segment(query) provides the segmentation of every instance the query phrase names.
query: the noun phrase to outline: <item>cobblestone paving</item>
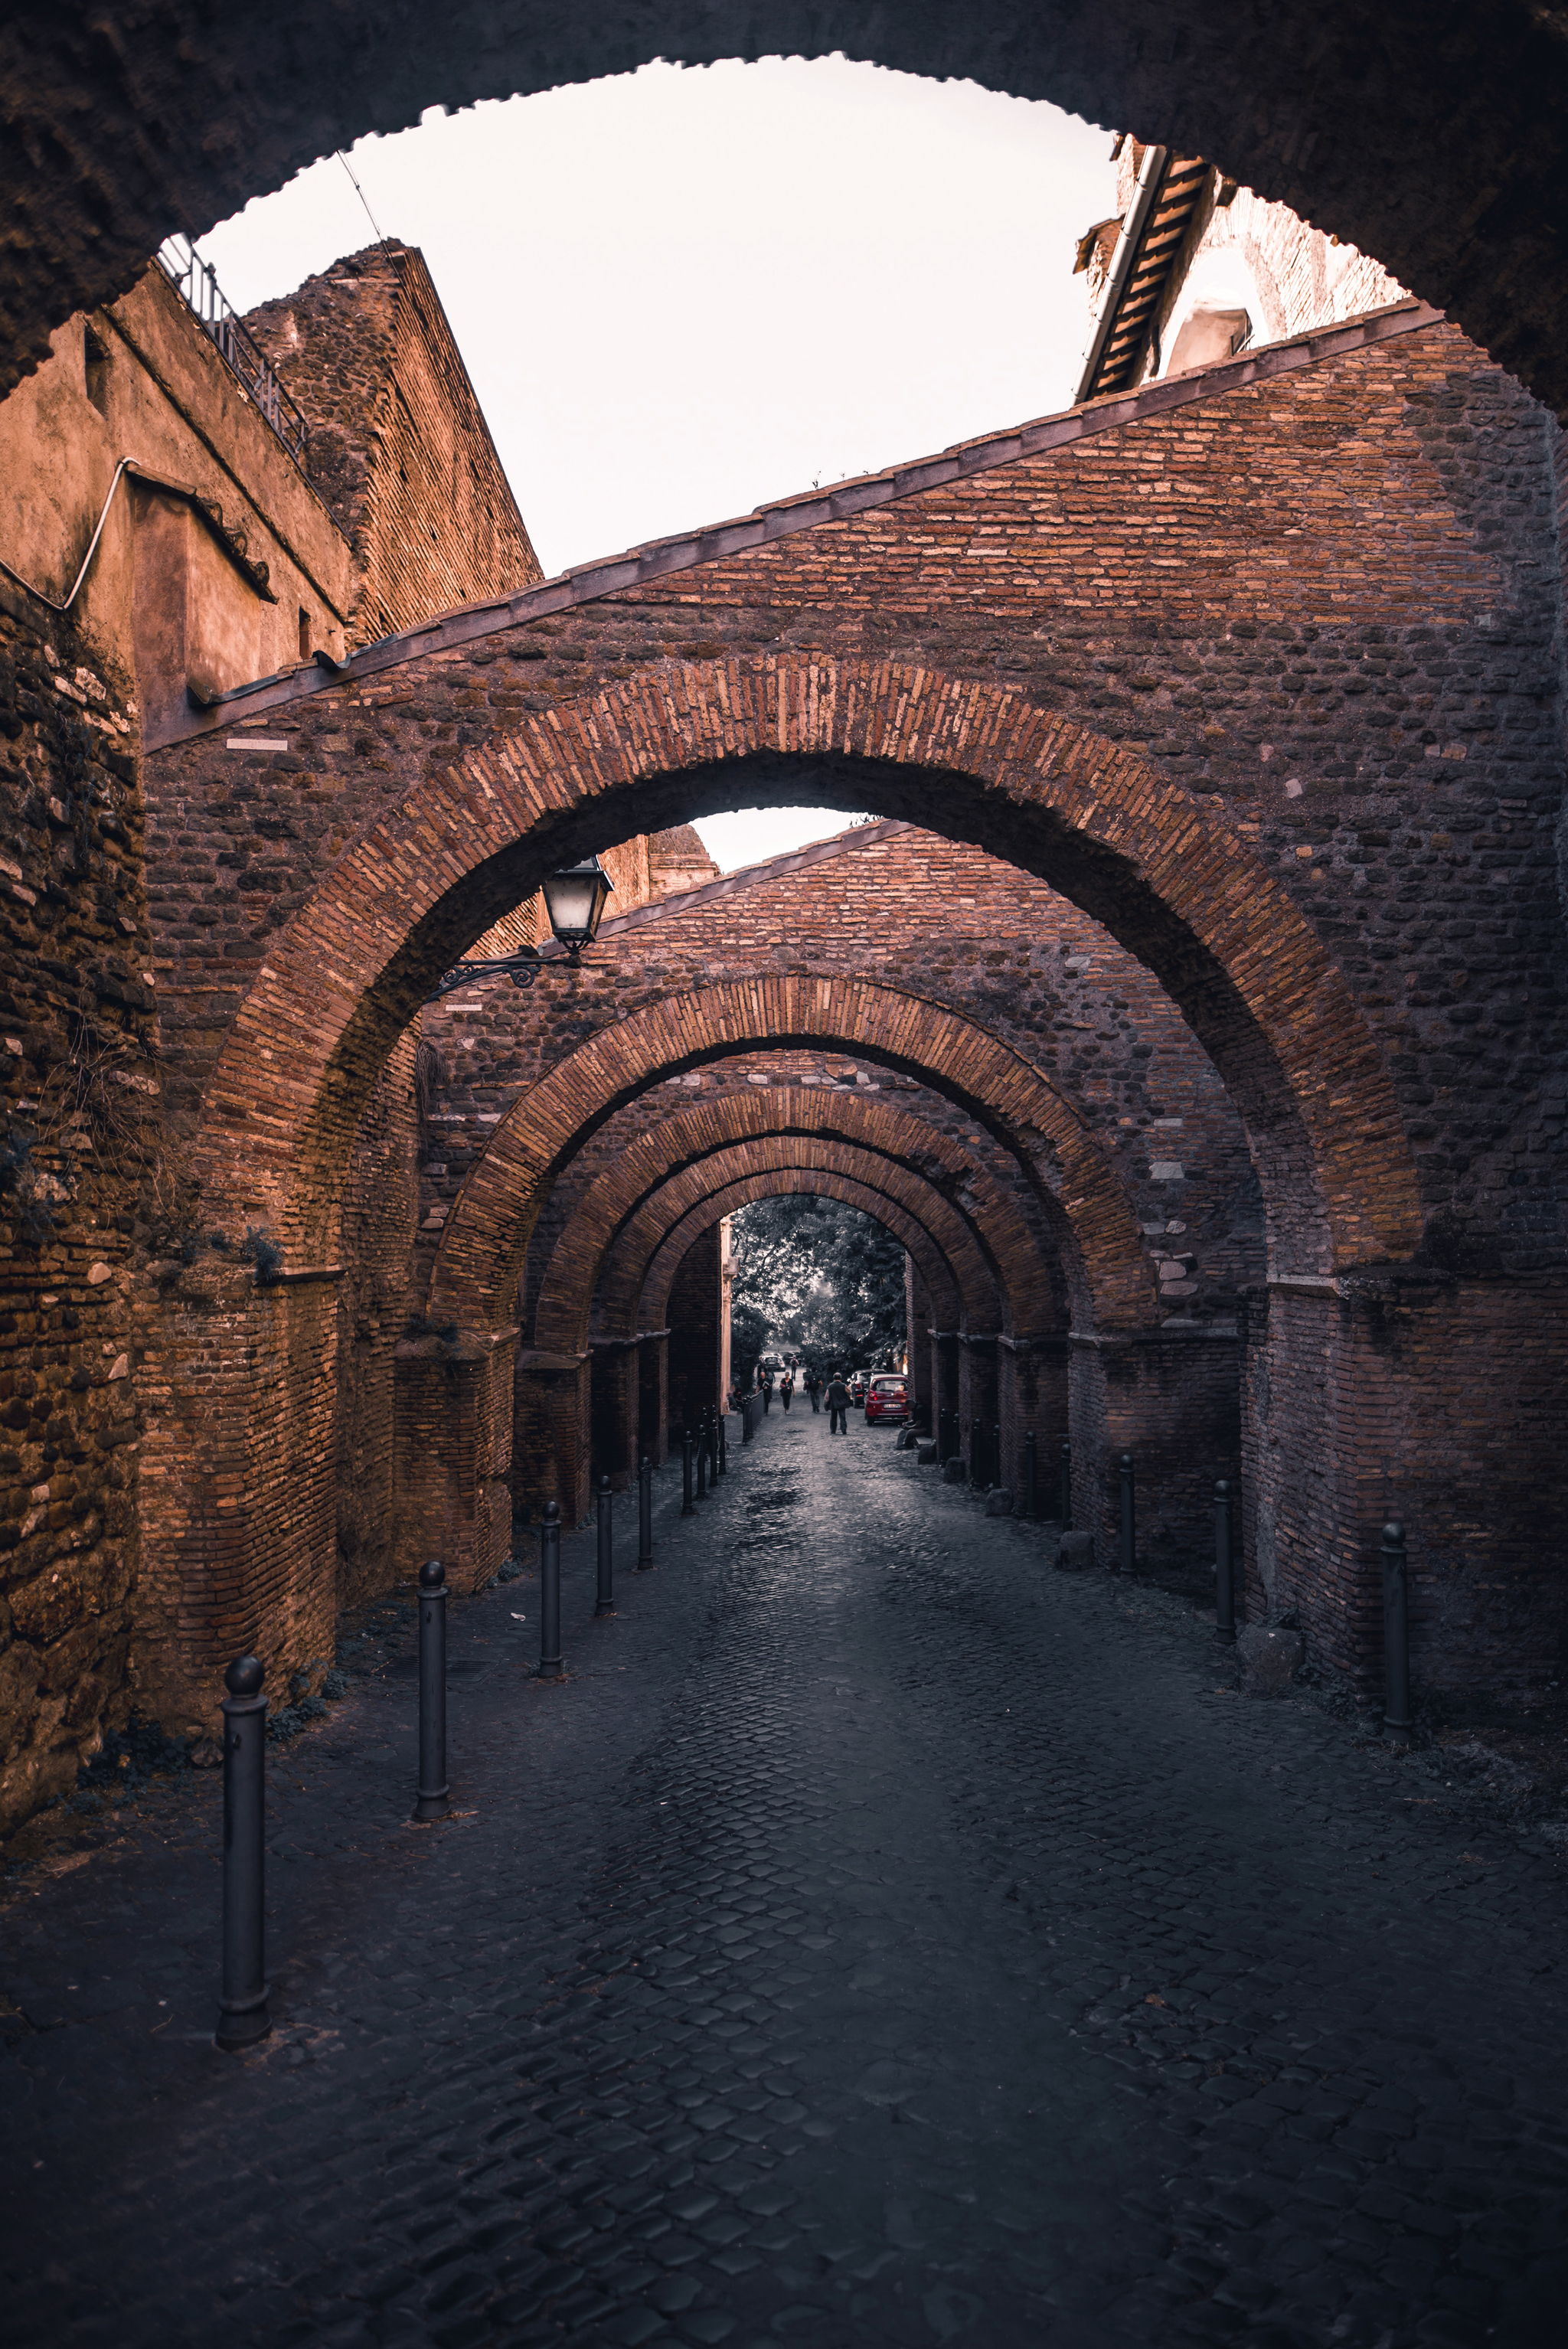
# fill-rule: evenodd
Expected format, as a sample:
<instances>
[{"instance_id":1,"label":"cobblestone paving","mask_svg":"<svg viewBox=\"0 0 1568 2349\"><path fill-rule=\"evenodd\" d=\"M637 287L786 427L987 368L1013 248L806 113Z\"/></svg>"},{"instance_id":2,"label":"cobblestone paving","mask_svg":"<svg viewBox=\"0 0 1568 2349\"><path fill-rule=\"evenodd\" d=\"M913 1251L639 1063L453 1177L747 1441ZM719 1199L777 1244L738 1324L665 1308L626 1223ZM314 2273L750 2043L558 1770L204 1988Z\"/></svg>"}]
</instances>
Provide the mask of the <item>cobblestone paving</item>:
<instances>
[{"instance_id":1,"label":"cobblestone paving","mask_svg":"<svg viewBox=\"0 0 1568 2349\"><path fill-rule=\"evenodd\" d=\"M536 1588L526 1578L452 1609L454 1821L412 1830L415 1683L396 1663L271 1761L270 1911L276 2035L243 2060L214 2051L218 1785L197 1777L67 1873L26 1878L5 1910L3 1987L22 2018L5 2064L5 2337L11 2349L73 2344L734 2344L734 2349L1228 2342L1253 2348L1559 2343L1567 2274L1561 1864L1423 1758L1370 1755L1306 1701L1244 1702L1191 1606L1134 1584L1052 1574L1039 1529L995 1519L854 1418L847 1444L808 1414L769 1417L694 1526L661 1483L657 1573L634 1575L634 1512L621 1505L619 1616L593 1624L592 1534L567 1544L567 1684L535 1682Z\"/></svg>"}]
</instances>

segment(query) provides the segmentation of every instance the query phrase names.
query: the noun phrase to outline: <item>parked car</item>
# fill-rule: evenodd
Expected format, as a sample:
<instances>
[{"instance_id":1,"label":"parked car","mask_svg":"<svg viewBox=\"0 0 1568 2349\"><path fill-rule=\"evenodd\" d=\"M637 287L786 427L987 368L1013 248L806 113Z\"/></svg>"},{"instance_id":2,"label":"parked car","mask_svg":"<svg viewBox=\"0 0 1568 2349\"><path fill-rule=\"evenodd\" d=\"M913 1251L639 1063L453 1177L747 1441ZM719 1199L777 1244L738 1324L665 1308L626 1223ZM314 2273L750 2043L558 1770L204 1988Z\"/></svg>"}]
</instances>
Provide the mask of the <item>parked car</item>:
<instances>
[{"instance_id":1,"label":"parked car","mask_svg":"<svg viewBox=\"0 0 1568 2349\"><path fill-rule=\"evenodd\" d=\"M902 1374L879 1374L872 1377L865 1398L864 1412L867 1423L881 1421L907 1421L911 1414L907 1378Z\"/></svg>"},{"instance_id":2,"label":"parked car","mask_svg":"<svg viewBox=\"0 0 1568 2349\"><path fill-rule=\"evenodd\" d=\"M871 1373L865 1370L857 1369L850 1371L848 1381L851 1403L861 1405L864 1400Z\"/></svg>"}]
</instances>

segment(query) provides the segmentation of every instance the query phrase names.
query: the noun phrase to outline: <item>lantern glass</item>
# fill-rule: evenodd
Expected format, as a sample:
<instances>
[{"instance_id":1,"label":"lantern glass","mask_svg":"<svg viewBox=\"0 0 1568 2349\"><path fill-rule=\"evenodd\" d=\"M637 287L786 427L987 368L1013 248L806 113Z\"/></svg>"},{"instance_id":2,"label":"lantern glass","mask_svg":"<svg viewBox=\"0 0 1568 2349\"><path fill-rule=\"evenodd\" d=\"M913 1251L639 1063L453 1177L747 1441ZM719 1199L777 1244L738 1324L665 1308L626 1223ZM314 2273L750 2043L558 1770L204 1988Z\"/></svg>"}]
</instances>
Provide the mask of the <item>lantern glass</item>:
<instances>
[{"instance_id":1,"label":"lantern glass","mask_svg":"<svg viewBox=\"0 0 1568 2349\"><path fill-rule=\"evenodd\" d=\"M543 883L543 895L554 938L574 954L593 942L608 896L614 886L595 856L550 875Z\"/></svg>"}]
</instances>

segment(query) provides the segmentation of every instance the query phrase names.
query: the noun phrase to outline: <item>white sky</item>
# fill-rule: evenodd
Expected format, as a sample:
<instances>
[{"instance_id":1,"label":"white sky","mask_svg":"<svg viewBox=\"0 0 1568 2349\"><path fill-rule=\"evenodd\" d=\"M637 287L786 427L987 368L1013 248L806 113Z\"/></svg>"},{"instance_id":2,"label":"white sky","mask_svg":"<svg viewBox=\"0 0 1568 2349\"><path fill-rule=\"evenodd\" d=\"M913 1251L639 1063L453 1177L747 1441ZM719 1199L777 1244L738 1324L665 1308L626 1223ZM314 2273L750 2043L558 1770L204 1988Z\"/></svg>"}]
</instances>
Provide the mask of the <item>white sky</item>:
<instances>
[{"instance_id":1,"label":"white sky","mask_svg":"<svg viewBox=\"0 0 1568 2349\"><path fill-rule=\"evenodd\" d=\"M427 119L414 131L360 141L350 158L381 230L424 251L546 574L851 474L872 471L1068 405L1088 328L1084 283L1070 274L1077 236L1115 207L1109 135L1052 107L834 59L667 67ZM374 240L342 164L326 158L201 241L229 300L243 311ZM842 828L838 812L777 810L700 826L725 869Z\"/></svg>"}]
</instances>

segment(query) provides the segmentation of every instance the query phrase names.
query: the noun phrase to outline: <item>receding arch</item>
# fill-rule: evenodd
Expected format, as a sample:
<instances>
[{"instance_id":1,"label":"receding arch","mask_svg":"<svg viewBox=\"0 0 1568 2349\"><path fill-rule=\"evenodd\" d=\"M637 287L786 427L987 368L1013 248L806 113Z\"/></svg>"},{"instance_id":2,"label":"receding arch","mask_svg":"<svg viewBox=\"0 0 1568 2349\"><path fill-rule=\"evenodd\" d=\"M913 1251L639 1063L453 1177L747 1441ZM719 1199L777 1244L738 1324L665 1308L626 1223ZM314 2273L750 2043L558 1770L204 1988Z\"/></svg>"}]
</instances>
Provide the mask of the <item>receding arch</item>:
<instances>
[{"instance_id":1,"label":"receding arch","mask_svg":"<svg viewBox=\"0 0 1568 2349\"><path fill-rule=\"evenodd\" d=\"M574 1351L584 1340L593 1295L606 1257L628 1245L645 1210L678 1177L700 1184L717 1179L710 1170L749 1154L775 1153L814 1143L887 1161L886 1188L917 1181L924 1191L937 1192L971 1228L994 1280L1006 1327L1016 1314L1027 1330L1052 1323L1056 1283L1018 1205L966 1147L880 1099L838 1097L801 1087L776 1085L680 1111L652 1127L593 1183L556 1242L541 1288L534 1319L534 1343L546 1350Z\"/></svg>"},{"instance_id":2,"label":"receding arch","mask_svg":"<svg viewBox=\"0 0 1568 2349\"><path fill-rule=\"evenodd\" d=\"M410 779L406 798L371 821L270 951L241 1008L213 1077L196 1159L211 1189L273 1225L292 1256L331 1249L345 1153L370 1081L436 975L562 856L748 798L777 802L810 789L830 805L872 805L1006 855L1074 899L1154 970L1214 1062L1244 1119L1274 1233L1284 1229L1298 1269L1325 1269L1410 1254L1422 1227L1415 1167L1389 1078L1347 983L1284 887L1228 822L1142 759L1005 688L890 663L800 654L677 664L620 680L468 750L456 764ZM401 673L418 689L420 662Z\"/></svg>"},{"instance_id":3,"label":"receding arch","mask_svg":"<svg viewBox=\"0 0 1568 2349\"><path fill-rule=\"evenodd\" d=\"M628 1307L621 1298L601 1303L605 1337L629 1337L644 1327L662 1327L675 1275L690 1248L716 1223L758 1199L769 1196L815 1195L830 1196L873 1216L900 1240L916 1263L937 1316L945 1328L957 1330L965 1309L962 1295L952 1269L934 1241L914 1217L883 1193L875 1191L838 1172L819 1168L779 1167L756 1171L702 1198L668 1228L645 1264L640 1288ZM621 1327L608 1326L618 1313Z\"/></svg>"},{"instance_id":4,"label":"receding arch","mask_svg":"<svg viewBox=\"0 0 1568 2349\"><path fill-rule=\"evenodd\" d=\"M590 1130L621 1103L676 1071L759 1044L829 1046L909 1071L1002 1133L1037 1134L1051 1146L1061 1172L1058 1192L1043 1194L1079 1309L1104 1326L1132 1326L1150 1319L1156 1309L1154 1281L1130 1200L1100 1147L1047 1075L993 1033L939 1003L868 981L769 974L664 1000L600 1031L512 1103L467 1180L444 1230L432 1279L432 1303L478 1325L509 1316L524 1250L546 1185ZM820 1093L803 1111L813 1122L844 1112ZM935 1131L921 1122L910 1145L935 1149Z\"/></svg>"},{"instance_id":5,"label":"receding arch","mask_svg":"<svg viewBox=\"0 0 1568 2349\"><path fill-rule=\"evenodd\" d=\"M1052 1326L1049 1278L1026 1232L1013 1232L1001 1248L982 1236L980 1220L963 1211L932 1176L881 1145L857 1145L837 1132L813 1135L783 1126L721 1142L695 1158L678 1159L651 1180L639 1171L634 1197L614 1173L598 1183L557 1243L542 1282L534 1323L534 1345L548 1352L579 1351L587 1340L595 1297L606 1327L619 1327L622 1307L640 1288L646 1262L672 1220L709 1193L768 1166L841 1171L905 1207L941 1248L972 1310L978 1307L986 1327L1011 1326L1016 1309L1008 1274L1024 1276L1026 1328Z\"/></svg>"}]
</instances>

